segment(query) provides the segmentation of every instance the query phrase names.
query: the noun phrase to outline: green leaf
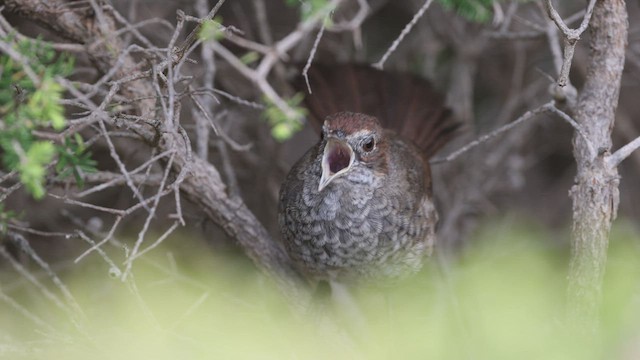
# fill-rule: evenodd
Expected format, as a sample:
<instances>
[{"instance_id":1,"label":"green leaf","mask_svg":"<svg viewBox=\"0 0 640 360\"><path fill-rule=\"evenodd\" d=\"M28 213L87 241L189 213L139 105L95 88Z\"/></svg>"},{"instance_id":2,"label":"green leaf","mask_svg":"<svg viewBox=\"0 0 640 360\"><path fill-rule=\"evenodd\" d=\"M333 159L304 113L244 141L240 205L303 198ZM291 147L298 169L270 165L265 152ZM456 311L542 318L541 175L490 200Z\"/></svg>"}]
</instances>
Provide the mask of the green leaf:
<instances>
[{"instance_id":1,"label":"green leaf","mask_svg":"<svg viewBox=\"0 0 640 360\"><path fill-rule=\"evenodd\" d=\"M493 15L493 3L499 0L439 0L442 5L446 8L456 11L459 15L464 17L471 21L482 23L489 21Z\"/></svg>"},{"instance_id":2,"label":"green leaf","mask_svg":"<svg viewBox=\"0 0 640 360\"><path fill-rule=\"evenodd\" d=\"M243 55L240 59L241 62L247 65L252 63L258 60L259 59L259 55L258 53L254 51L250 51Z\"/></svg>"},{"instance_id":3,"label":"green leaf","mask_svg":"<svg viewBox=\"0 0 640 360\"><path fill-rule=\"evenodd\" d=\"M84 174L88 173L92 173L97 171L96 167L97 163L91 157L91 153L86 148L84 141L80 135L76 133L73 138L66 138L63 146L57 146L58 158L58 162L56 165L56 173L58 174L58 178L63 179L73 175L77 185L81 188L84 187Z\"/></svg>"},{"instance_id":4,"label":"green leaf","mask_svg":"<svg viewBox=\"0 0 640 360\"><path fill-rule=\"evenodd\" d=\"M267 106L263 113L263 115L272 128L271 131L272 136L278 141L285 141L298 131L302 129L303 122L302 121L308 111L300 105L304 97L303 93L297 93L291 98L285 100L293 112L293 117L287 114L270 100L266 96L264 100Z\"/></svg>"},{"instance_id":5,"label":"green leaf","mask_svg":"<svg viewBox=\"0 0 640 360\"><path fill-rule=\"evenodd\" d=\"M201 41L208 41L212 40L219 41L224 38L224 31L222 27L222 17L216 17L212 20L208 20L202 23L198 36Z\"/></svg>"},{"instance_id":6,"label":"green leaf","mask_svg":"<svg viewBox=\"0 0 640 360\"><path fill-rule=\"evenodd\" d=\"M0 125L0 157L5 168L10 171L18 171L21 181L27 190L37 199L45 195L44 181L47 167L51 162L55 153L55 148L51 143L44 141L36 141L32 132L40 127L51 127L58 131L66 126L64 108L60 103L65 89L55 80L57 76L66 77L72 73L74 65L73 58L65 54L58 54L49 44L38 39L16 41L15 36L10 35L2 38L3 41L26 58L31 68L41 81L37 87L25 73L22 64L14 62L9 56L0 54ZM69 159L62 159L62 164L56 164L56 168L62 168L71 163Z\"/></svg>"},{"instance_id":7,"label":"green leaf","mask_svg":"<svg viewBox=\"0 0 640 360\"><path fill-rule=\"evenodd\" d=\"M306 20L313 16L320 11L324 11L328 12L330 10L328 6L330 2L327 0L285 0L286 5L293 7L294 6L299 6L302 20Z\"/></svg>"},{"instance_id":8,"label":"green leaf","mask_svg":"<svg viewBox=\"0 0 640 360\"><path fill-rule=\"evenodd\" d=\"M20 174L21 181L32 195L37 199L41 198L45 195L44 182L46 171L45 166L50 163L55 153L55 149L52 143L44 141L40 141L34 143L28 150L25 157L21 162L18 169Z\"/></svg>"}]
</instances>

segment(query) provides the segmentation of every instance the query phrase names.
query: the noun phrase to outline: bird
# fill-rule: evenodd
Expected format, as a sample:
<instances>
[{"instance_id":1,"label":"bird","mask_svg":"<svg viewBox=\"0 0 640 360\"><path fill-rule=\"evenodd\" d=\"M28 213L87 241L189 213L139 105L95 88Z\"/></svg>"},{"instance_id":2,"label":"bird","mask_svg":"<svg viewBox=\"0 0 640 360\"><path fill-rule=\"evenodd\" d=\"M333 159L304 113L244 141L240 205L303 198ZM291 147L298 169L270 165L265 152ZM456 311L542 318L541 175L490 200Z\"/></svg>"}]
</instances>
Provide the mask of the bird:
<instances>
[{"instance_id":1,"label":"bird","mask_svg":"<svg viewBox=\"0 0 640 360\"><path fill-rule=\"evenodd\" d=\"M315 66L309 74L309 82L314 92L304 100L314 118L321 119L320 139L294 164L282 184L279 196L278 219L285 249L298 270L309 280L355 284L403 278L418 271L433 249L438 218L433 197L429 159L458 132L459 124L444 104L444 100L426 80L411 75L382 71L361 65L345 64L341 65Z\"/></svg>"}]
</instances>

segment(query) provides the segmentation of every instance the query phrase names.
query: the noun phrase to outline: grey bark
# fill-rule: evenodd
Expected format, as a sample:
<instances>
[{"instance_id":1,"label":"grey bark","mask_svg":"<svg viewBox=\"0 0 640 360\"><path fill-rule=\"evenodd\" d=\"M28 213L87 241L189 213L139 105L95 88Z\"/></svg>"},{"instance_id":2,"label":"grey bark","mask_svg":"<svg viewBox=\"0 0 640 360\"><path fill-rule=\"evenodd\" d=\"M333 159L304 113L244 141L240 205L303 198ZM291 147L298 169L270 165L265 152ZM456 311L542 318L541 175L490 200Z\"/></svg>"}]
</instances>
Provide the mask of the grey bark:
<instances>
[{"instance_id":1,"label":"grey bark","mask_svg":"<svg viewBox=\"0 0 640 360\"><path fill-rule=\"evenodd\" d=\"M580 94L576 108L575 119L581 125L586 137L598 154L591 154L586 139L576 133L573 140L577 171L574 185L570 192L573 204L572 254L569 273L568 302L570 316L576 323L590 329L595 328L601 297L601 290L605 269L609 236L612 223L616 216L619 200L619 178L617 168L609 165L606 160L610 153L612 144L611 137L618 100L627 42L628 19L624 0L600 0L596 4L590 26L590 58L585 84Z\"/></svg>"}]
</instances>

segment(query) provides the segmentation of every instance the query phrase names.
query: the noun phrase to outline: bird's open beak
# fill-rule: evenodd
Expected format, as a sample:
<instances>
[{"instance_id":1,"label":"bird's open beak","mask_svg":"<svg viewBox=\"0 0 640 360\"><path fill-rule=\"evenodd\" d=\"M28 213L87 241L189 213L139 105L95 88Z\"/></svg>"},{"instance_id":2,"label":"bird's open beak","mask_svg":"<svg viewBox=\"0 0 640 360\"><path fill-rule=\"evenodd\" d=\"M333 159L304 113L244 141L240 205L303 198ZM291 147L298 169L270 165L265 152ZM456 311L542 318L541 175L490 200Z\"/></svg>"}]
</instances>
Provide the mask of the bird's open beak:
<instances>
[{"instance_id":1,"label":"bird's open beak","mask_svg":"<svg viewBox=\"0 0 640 360\"><path fill-rule=\"evenodd\" d=\"M332 180L348 171L352 166L354 159L354 152L348 143L334 138L329 138L325 147L322 160L322 175L319 184L318 191L322 191Z\"/></svg>"}]
</instances>

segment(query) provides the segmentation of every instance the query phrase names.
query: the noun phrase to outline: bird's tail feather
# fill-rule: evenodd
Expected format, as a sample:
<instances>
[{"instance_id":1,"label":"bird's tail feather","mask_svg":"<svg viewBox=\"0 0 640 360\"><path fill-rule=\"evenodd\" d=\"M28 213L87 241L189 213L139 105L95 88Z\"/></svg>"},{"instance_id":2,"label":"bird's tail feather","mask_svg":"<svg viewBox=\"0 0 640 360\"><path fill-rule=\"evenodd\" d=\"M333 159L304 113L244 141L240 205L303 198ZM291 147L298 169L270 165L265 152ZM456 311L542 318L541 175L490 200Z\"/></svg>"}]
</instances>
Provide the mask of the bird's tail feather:
<instances>
[{"instance_id":1,"label":"bird's tail feather","mask_svg":"<svg viewBox=\"0 0 640 360\"><path fill-rule=\"evenodd\" d=\"M444 98L434 90L427 80L411 75L377 70L368 66L351 64L331 65L319 65L313 64L308 74L312 93L308 94L306 82L301 76L298 82L296 88L306 94L305 103L315 124L319 127L326 116L342 111L360 112L377 117L385 128L392 129L406 138L413 141L429 158L454 137L461 124L454 119L450 110L444 106Z\"/></svg>"}]
</instances>

